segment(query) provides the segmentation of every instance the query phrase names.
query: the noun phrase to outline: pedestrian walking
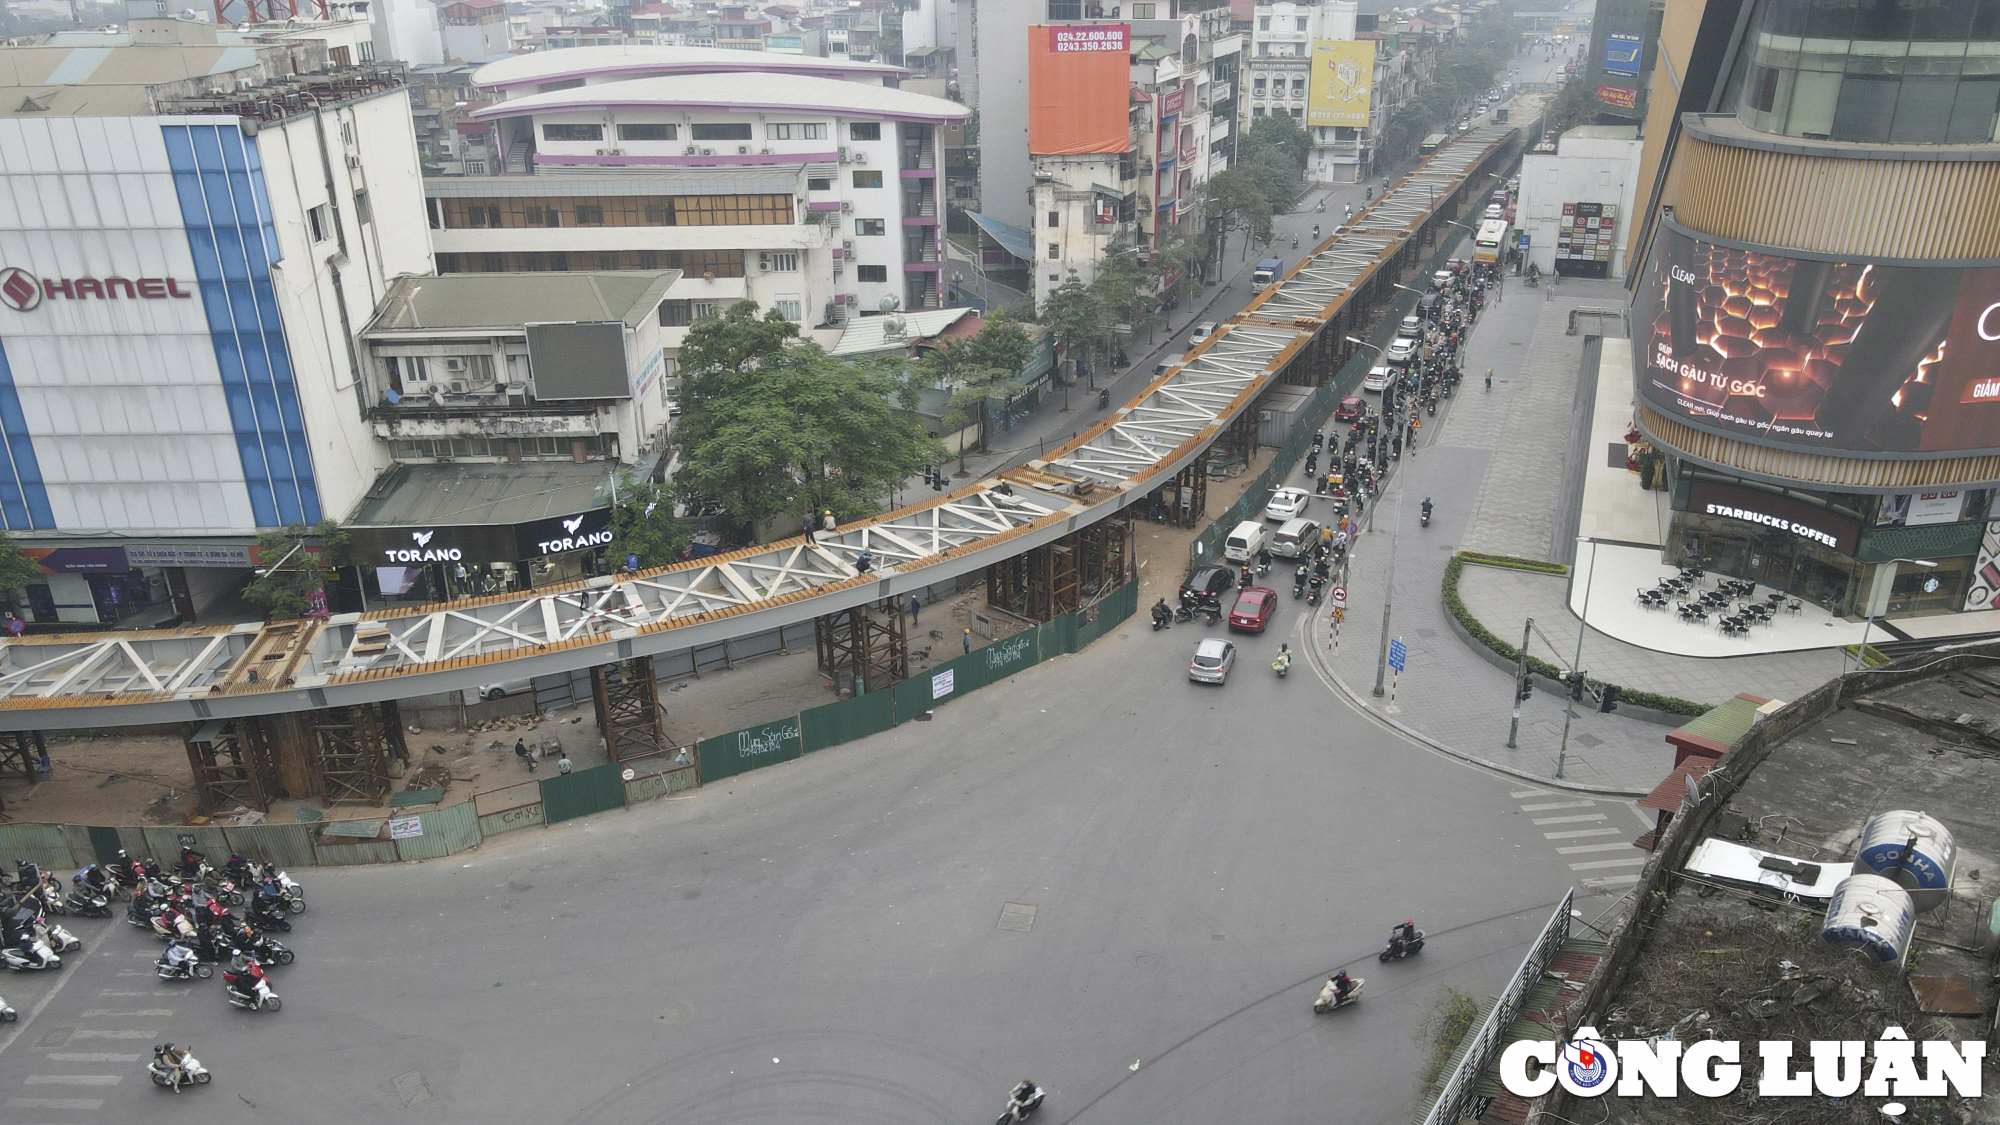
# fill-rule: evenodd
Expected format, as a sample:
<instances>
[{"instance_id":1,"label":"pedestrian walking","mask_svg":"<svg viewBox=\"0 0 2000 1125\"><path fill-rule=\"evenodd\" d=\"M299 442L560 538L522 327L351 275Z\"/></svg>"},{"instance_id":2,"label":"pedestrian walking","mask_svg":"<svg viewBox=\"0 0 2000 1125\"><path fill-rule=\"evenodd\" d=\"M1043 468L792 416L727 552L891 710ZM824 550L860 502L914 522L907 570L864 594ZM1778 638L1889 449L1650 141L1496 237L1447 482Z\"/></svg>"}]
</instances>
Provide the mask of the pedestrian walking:
<instances>
[{"instance_id":1,"label":"pedestrian walking","mask_svg":"<svg viewBox=\"0 0 2000 1125\"><path fill-rule=\"evenodd\" d=\"M803 518L802 527L805 544L809 547L817 547L816 534L817 523L813 515L809 511Z\"/></svg>"},{"instance_id":2,"label":"pedestrian walking","mask_svg":"<svg viewBox=\"0 0 2000 1125\"><path fill-rule=\"evenodd\" d=\"M969 654L972 637L972 633L969 627L965 627L962 632L962 644L963 652Z\"/></svg>"},{"instance_id":3,"label":"pedestrian walking","mask_svg":"<svg viewBox=\"0 0 2000 1125\"><path fill-rule=\"evenodd\" d=\"M912 626L918 625L919 621L920 602L918 596L913 594L910 598L908 604Z\"/></svg>"}]
</instances>

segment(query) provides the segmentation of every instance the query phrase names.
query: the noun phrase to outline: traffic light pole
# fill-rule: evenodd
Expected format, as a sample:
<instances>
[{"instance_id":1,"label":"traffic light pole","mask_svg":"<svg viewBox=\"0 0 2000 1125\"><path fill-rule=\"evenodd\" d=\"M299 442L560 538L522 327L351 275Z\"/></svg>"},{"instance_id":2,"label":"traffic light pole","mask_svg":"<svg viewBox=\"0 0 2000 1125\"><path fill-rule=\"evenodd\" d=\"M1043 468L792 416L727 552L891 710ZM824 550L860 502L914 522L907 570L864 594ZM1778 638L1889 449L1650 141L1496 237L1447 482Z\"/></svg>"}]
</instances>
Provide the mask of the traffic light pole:
<instances>
[{"instance_id":1,"label":"traffic light pole","mask_svg":"<svg viewBox=\"0 0 2000 1125\"><path fill-rule=\"evenodd\" d=\"M1519 722L1529 680L1526 662L1526 653L1532 632L1532 618L1528 618L1524 627L1524 634L1517 657L1517 668L1513 706L1509 733L1506 744L1507 748L1516 748Z\"/></svg>"},{"instance_id":2,"label":"traffic light pole","mask_svg":"<svg viewBox=\"0 0 2000 1125\"><path fill-rule=\"evenodd\" d=\"M1575 679L1575 684L1568 693L1569 698L1566 704L1565 721L1555 775L1558 780L1565 776L1567 743L1575 710L1574 704L1580 699L1584 686L1584 674L1580 663L1584 637L1587 630L1588 612L1595 575L1595 554L1596 540L1580 536L1578 542L1591 542L1591 569L1586 578L1586 591L1578 628L1578 640L1570 672Z\"/></svg>"}]
</instances>

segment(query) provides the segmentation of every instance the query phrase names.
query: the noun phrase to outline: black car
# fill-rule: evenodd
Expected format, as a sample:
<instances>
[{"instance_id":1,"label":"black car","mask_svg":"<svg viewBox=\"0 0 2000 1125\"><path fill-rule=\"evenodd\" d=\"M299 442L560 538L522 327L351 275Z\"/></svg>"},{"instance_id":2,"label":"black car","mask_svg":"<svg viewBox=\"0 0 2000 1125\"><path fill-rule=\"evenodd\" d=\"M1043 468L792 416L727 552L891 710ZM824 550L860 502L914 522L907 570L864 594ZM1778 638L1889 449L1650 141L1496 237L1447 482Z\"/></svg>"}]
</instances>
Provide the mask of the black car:
<instances>
[{"instance_id":1,"label":"black car","mask_svg":"<svg viewBox=\"0 0 2000 1125\"><path fill-rule=\"evenodd\" d=\"M1180 589L1181 604L1208 604L1220 606L1222 593L1233 590L1236 584L1236 571L1226 566L1212 565L1196 568L1183 583Z\"/></svg>"},{"instance_id":2,"label":"black car","mask_svg":"<svg viewBox=\"0 0 2000 1125\"><path fill-rule=\"evenodd\" d=\"M1417 315L1426 320L1436 320L1441 315L1443 304L1442 294L1435 291L1422 295L1417 304Z\"/></svg>"}]
</instances>

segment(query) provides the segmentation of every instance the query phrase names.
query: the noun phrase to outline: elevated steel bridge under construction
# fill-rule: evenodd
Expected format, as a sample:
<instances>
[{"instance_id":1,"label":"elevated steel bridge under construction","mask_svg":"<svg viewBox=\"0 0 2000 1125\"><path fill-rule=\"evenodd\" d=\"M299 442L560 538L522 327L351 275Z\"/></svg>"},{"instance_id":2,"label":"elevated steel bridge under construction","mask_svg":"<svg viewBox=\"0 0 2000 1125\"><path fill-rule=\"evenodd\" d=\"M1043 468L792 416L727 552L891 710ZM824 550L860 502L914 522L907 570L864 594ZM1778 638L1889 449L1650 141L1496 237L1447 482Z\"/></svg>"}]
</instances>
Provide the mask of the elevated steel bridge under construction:
<instances>
[{"instance_id":1,"label":"elevated steel bridge under construction","mask_svg":"<svg viewBox=\"0 0 2000 1125\"><path fill-rule=\"evenodd\" d=\"M1097 544L1105 590L1130 576L1129 508L1163 489L1176 493L1189 525L1201 512L1208 453L1219 438L1252 444L1259 397L1277 383L1318 386L1351 357L1366 320L1395 297L1393 283L1451 228L1461 207L1477 215L1494 168L1512 159L1524 143L1517 127L1488 126L1455 139L1333 234L1175 366L1094 427L1045 457L934 499L817 536L816 546L795 538L653 571L397 611L232 626L20 637L0 644L0 733L0 766L11 753L24 760L37 731L184 723L204 803L250 799L299 785L276 775L260 742L290 737L318 747L322 766L312 792L335 792L349 773L366 781L349 796L363 801L387 786L372 779L381 759L400 747L395 701L504 681L591 669L600 723L616 758L665 749L650 659L811 621L818 623L823 647L856 654L869 647L870 609L943 581L986 570L990 592L1034 592L1016 611L1039 619L1072 609L1091 593L1089 576L1032 573L1037 553ZM875 562L866 574L855 568L864 549Z\"/></svg>"}]
</instances>

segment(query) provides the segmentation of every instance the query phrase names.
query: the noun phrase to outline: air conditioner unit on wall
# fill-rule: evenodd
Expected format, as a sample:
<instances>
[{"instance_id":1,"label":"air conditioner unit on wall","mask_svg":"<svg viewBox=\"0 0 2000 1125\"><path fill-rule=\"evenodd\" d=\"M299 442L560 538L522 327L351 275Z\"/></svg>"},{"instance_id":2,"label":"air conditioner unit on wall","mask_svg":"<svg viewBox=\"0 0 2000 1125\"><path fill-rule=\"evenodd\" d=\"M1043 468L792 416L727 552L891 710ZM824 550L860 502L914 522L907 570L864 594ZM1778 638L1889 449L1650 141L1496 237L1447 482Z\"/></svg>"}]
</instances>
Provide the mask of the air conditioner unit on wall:
<instances>
[{"instance_id":1,"label":"air conditioner unit on wall","mask_svg":"<svg viewBox=\"0 0 2000 1125\"><path fill-rule=\"evenodd\" d=\"M737 146L737 154L742 155L750 154L751 150L751 146L746 144Z\"/></svg>"},{"instance_id":2,"label":"air conditioner unit on wall","mask_svg":"<svg viewBox=\"0 0 2000 1125\"><path fill-rule=\"evenodd\" d=\"M857 151L853 153L853 163L857 165L865 165L868 163L866 151Z\"/></svg>"},{"instance_id":3,"label":"air conditioner unit on wall","mask_svg":"<svg viewBox=\"0 0 2000 1125\"><path fill-rule=\"evenodd\" d=\"M700 154L705 156L714 155L714 149L709 147L703 147Z\"/></svg>"},{"instance_id":4,"label":"air conditioner unit on wall","mask_svg":"<svg viewBox=\"0 0 2000 1125\"><path fill-rule=\"evenodd\" d=\"M852 201L843 200L840 205L842 214L852 213L854 206Z\"/></svg>"},{"instance_id":5,"label":"air conditioner unit on wall","mask_svg":"<svg viewBox=\"0 0 2000 1125\"><path fill-rule=\"evenodd\" d=\"M843 240L843 253L850 256L855 253L855 240Z\"/></svg>"},{"instance_id":6,"label":"air conditioner unit on wall","mask_svg":"<svg viewBox=\"0 0 2000 1125\"><path fill-rule=\"evenodd\" d=\"M850 163L851 159L850 150L844 146L840 146L837 152L838 162L843 165Z\"/></svg>"},{"instance_id":7,"label":"air conditioner unit on wall","mask_svg":"<svg viewBox=\"0 0 2000 1125\"><path fill-rule=\"evenodd\" d=\"M461 372L465 370L465 360L461 357L447 357L444 362L445 370L452 372Z\"/></svg>"}]
</instances>

